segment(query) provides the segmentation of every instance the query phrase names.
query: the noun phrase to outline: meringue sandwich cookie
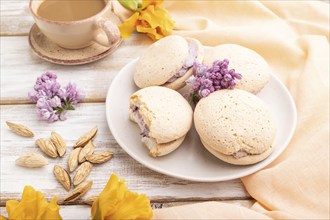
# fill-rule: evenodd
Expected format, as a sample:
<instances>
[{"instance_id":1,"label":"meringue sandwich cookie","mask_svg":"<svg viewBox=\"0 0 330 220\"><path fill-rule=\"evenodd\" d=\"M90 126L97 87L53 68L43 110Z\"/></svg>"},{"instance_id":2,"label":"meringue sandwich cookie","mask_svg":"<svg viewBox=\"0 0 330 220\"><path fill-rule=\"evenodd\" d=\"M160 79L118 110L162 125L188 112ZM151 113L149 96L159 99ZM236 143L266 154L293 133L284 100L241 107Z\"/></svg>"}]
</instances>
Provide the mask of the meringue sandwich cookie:
<instances>
[{"instance_id":1,"label":"meringue sandwich cookie","mask_svg":"<svg viewBox=\"0 0 330 220\"><path fill-rule=\"evenodd\" d=\"M130 96L130 119L138 124L141 130L141 140L149 149L152 156L156 157L165 155L177 149L181 144L192 125L193 112L191 107L181 94L169 88L158 86L151 86L139 90Z\"/></svg>"},{"instance_id":2,"label":"meringue sandwich cookie","mask_svg":"<svg viewBox=\"0 0 330 220\"><path fill-rule=\"evenodd\" d=\"M235 88L241 89L255 94L259 92L267 83L269 81L271 70L268 64L263 57L253 50L247 48L239 45L233 44L224 44L212 48L206 52L204 58L203 63L208 65L212 65L213 61L218 60L229 59L229 69L235 69L238 73L242 74L242 79L237 81L237 84Z\"/></svg>"},{"instance_id":3,"label":"meringue sandwich cookie","mask_svg":"<svg viewBox=\"0 0 330 220\"><path fill-rule=\"evenodd\" d=\"M256 96L246 91L237 89L231 90L219 90L200 100L197 104L194 114L195 127L205 148L211 153L220 159L228 163L239 165L244 165L253 164L265 159L272 153L272 147L276 134L276 126L271 112L263 101Z\"/></svg>"},{"instance_id":4,"label":"meringue sandwich cookie","mask_svg":"<svg viewBox=\"0 0 330 220\"><path fill-rule=\"evenodd\" d=\"M260 154L252 154L248 156L240 157L236 157L232 155L228 155L221 153L213 148L207 144L202 140L201 141L202 143L207 150L212 154L221 160L231 164L238 165L249 165L254 164L263 160L267 158L272 152L272 147L268 148L267 150Z\"/></svg>"},{"instance_id":5,"label":"meringue sandwich cookie","mask_svg":"<svg viewBox=\"0 0 330 220\"><path fill-rule=\"evenodd\" d=\"M144 88L150 86L164 86L172 89L177 90L185 86L185 82L193 73L193 64L195 61L202 62L204 51L203 47L198 40L191 38L185 38L176 35L172 35L161 39L149 46L139 59L136 68L134 75L134 83L140 88Z\"/></svg>"}]
</instances>

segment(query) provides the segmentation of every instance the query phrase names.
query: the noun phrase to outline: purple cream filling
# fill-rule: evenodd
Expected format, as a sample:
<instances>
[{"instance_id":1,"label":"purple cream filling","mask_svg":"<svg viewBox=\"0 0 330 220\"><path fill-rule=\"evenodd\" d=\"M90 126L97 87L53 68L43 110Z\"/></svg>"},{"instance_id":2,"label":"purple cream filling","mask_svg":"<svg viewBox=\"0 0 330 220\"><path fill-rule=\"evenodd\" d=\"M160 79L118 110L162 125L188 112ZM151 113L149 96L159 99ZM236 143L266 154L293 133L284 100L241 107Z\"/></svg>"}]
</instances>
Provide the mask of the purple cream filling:
<instances>
[{"instance_id":1,"label":"purple cream filling","mask_svg":"<svg viewBox=\"0 0 330 220\"><path fill-rule=\"evenodd\" d=\"M167 81L167 83L171 83L185 75L189 69L193 66L194 62L197 58L198 54L198 45L192 41L188 41L188 47L189 49L188 56L185 60L183 65L179 71Z\"/></svg>"},{"instance_id":2,"label":"purple cream filling","mask_svg":"<svg viewBox=\"0 0 330 220\"><path fill-rule=\"evenodd\" d=\"M149 131L150 133L148 126L145 122L142 116L139 111L139 107L134 105L132 109L132 114L133 114L136 121L136 122L140 128L141 130L140 136L141 135L143 137L149 137Z\"/></svg>"},{"instance_id":3,"label":"purple cream filling","mask_svg":"<svg viewBox=\"0 0 330 220\"><path fill-rule=\"evenodd\" d=\"M237 159L250 155L245 151L243 150L240 150L231 155Z\"/></svg>"}]
</instances>

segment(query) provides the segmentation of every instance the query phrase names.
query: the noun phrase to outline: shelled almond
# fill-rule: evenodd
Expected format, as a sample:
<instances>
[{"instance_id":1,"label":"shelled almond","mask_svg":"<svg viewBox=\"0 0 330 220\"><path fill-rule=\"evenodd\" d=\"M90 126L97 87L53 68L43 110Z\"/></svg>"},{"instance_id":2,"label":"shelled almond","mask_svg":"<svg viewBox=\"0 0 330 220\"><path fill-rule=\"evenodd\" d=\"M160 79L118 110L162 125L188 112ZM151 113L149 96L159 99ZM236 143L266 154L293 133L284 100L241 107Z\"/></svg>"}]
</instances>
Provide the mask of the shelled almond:
<instances>
[{"instance_id":1,"label":"shelled almond","mask_svg":"<svg viewBox=\"0 0 330 220\"><path fill-rule=\"evenodd\" d=\"M88 205L92 205L95 200L96 200L98 196L96 195L92 195L88 197L84 200L84 203Z\"/></svg>"},{"instance_id":2,"label":"shelled almond","mask_svg":"<svg viewBox=\"0 0 330 220\"><path fill-rule=\"evenodd\" d=\"M16 164L20 166L31 168L35 168L42 167L48 164L49 163L47 159L43 156L39 154L35 153L29 153L21 156L16 160Z\"/></svg>"},{"instance_id":3,"label":"shelled almond","mask_svg":"<svg viewBox=\"0 0 330 220\"><path fill-rule=\"evenodd\" d=\"M85 181L79 185L64 198L61 202L61 204L71 203L77 200L87 193L91 188L93 184L93 181Z\"/></svg>"},{"instance_id":4,"label":"shelled almond","mask_svg":"<svg viewBox=\"0 0 330 220\"><path fill-rule=\"evenodd\" d=\"M75 148L70 154L68 160L68 162L67 163L69 172L72 172L78 167L79 163L78 158L80 153L82 149L83 148Z\"/></svg>"},{"instance_id":5,"label":"shelled almond","mask_svg":"<svg viewBox=\"0 0 330 220\"><path fill-rule=\"evenodd\" d=\"M73 178L73 183L75 186L79 184L84 181L91 171L91 170L93 166L94 165L87 161L80 165L76 171L76 172Z\"/></svg>"},{"instance_id":6,"label":"shelled almond","mask_svg":"<svg viewBox=\"0 0 330 220\"><path fill-rule=\"evenodd\" d=\"M53 172L57 179L63 186L67 191L70 191L71 185L71 179L69 174L64 168L59 165L55 165L53 169Z\"/></svg>"},{"instance_id":7,"label":"shelled almond","mask_svg":"<svg viewBox=\"0 0 330 220\"><path fill-rule=\"evenodd\" d=\"M27 127L21 124L14 123L9 121L6 121L7 126L9 127L11 131L12 131L18 135L25 137L34 137L34 133Z\"/></svg>"},{"instance_id":8,"label":"shelled almond","mask_svg":"<svg viewBox=\"0 0 330 220\"><path fill-rule=\"evenodd\" d=\"M54 158L58 157L57 151L55 146L51 141L44 138L40 138L38 139L37 139L35 143L43 152L49 156Z\"/></svg>"},{"instance_id":9,"label":"shelled almond","mask_svg":"<svg viewBox=\"0 0 330 220\"><path fill-rule=\"evenodd\" d=\"M108 161L112 158L113 154L112 152L106 151L101 151L103 152L96 153L90 154L92 155L87 155L85 156L86 160L94 164L100 164Z\"/></svg>"},{"instance_id":10,"label":"shelled almond","mask_svg":"<svg viewBox=\"0 0 330 220\"><path fill-rule=\"evenodd\" d=\"M66 151L66 144L64 140L57 132L53 131L51 133L51 140L56 149L59 156L62 157L65 155Z\"/></svg>"},{"instance_id":11,"label":"shelled almond","mask_svg":"<svg viewBox=\"0 0 330 220\"><path fill-rule=\"evenodd\" d=\"M96 136L98 129L96 125L95 127L86 133L81 136L76 142L74 146L74 148L86 146L85 145Z\"/></svg>"},{"instance_id":12,"label":"shelled almond","mask_svg":"<svg viewBox=\"0 0 330 220\"><path fill-rule=\"evenodd\" d=\"M87 177L90 173L93 167L93 164L100 164L109 161L113 155L110 151L94 152L95 146L93 142L92 142L96 135L98 130L97 125L95 127L80 137L76 142L68 157L67 164L67 170L58 164L54 165L53 172L57 180L63 186L65 190L69 191L68 195L60 203L70 203L75 201L87 193L92 188L93 181L85 181ZM66 154L67 148L66 142L59 133L52 131L49 139L43 138L38 138L35 143L45 154L53 158L62 157ZM20 166L31 168L41 167L49 164L48 160L42 155L35 153L28 153L17 158L16 164ZM33 132L25 126L7 121L8 127L14 132L22 136L30 137L34 136ZM86 199L86 203L91 204L96 198L95 196ZM70 173L76 170L76 171L71 180ZM76 187L70 192L72 183Z\"/></svg>"},{"instance_id":13,"label":"shelled almond","mask_svg":"<svg viewBox=\"0 0 330 220\"><path fill-rule=\"evenodd\" d=\"M79 154L78 160L80 164L81 163L83 162L87 159L85 157L89 155L93 154L95 146L94 148L94 146L93 142L90 140L82 149Z\"/></svg>"}]
</instances>

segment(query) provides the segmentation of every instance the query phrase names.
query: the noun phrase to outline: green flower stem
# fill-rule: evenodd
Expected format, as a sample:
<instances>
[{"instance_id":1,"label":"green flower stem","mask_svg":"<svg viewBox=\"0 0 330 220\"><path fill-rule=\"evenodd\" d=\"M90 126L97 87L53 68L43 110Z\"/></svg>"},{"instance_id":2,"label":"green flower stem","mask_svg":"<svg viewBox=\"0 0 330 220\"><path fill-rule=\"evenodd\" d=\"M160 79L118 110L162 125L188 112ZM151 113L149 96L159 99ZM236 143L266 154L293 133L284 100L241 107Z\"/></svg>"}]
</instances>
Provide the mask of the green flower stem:
<instances>
[{"instance_id":1,"label":"green flower stem","mask_svg":"<svg viewBox=\"0 0 330 220\"><path fill-rule=\"evenodd\" d=\"M65 111L68 110L75 110L75 109L72 105L71 101L69 100L65 100L64 103L65 104L60 107L58 107L52 108L59 114L60 114Z\"/></svg>"},{"instance_id":2,"label":"green flower stem","mask_svg":"<svg viewBox=\"0 0 330 220\"><path fill-rule=\"evenodd\" d=\"M142 4L137 0L118 0L121 5L127 9L135 12L139 10L142 6Z\"/></svg>"},{"instance_id":3,"label":"green flower stem","mask_svg":"<svg viewBox=\"0 0 330 220\"><path fill-rule=\"evenodd\" d=\"M188 98L188 102L194 106L197 104L200 99L199 94L198 96L197 92L195 92L191 94L190 95Z\"/></svg>"}]
</instances>

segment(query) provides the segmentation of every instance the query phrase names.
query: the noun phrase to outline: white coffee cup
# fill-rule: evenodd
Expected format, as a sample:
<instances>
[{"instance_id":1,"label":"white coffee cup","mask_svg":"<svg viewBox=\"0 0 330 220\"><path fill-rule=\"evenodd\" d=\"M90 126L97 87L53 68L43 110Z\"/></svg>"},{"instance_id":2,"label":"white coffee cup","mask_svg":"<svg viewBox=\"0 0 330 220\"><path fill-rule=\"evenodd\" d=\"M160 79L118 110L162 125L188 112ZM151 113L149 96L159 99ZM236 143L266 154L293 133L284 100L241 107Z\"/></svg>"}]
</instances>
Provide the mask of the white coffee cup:
<instances>
[{"instance_id":1,"label":"white coffee cup","mask_svg":"<svg viewBox=\"0 0 330 220\"><path fill-rule=\"evenodd\" d=\"M32 14L37 25L43 34L52 41L62 47L68 49L80 49L89 46L95 42L104 46L109 47L113 44L120 40L120 33L117 25L113 23L110 19L112 11L112 4L110 0L104 0L106 4L104 8L99 12L95 15L92 16L85 19L74 21L59 21L49 20L38 15L37 11L40 6L44 0L30 0L29 8Z\"/></svg>"}]
</instances>

